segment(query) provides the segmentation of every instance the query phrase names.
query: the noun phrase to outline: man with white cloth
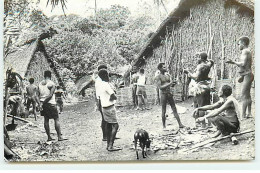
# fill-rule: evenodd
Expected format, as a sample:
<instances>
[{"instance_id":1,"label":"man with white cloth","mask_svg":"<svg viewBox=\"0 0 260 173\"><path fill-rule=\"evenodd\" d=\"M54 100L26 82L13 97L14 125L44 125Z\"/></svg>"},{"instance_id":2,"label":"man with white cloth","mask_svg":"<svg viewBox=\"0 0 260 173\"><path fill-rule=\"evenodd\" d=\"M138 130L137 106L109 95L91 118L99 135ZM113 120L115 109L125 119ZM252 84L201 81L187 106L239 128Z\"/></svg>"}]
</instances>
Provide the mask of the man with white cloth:
<instances>
[{"instance_id":1,"label":"man with white cloth","mask_svg":"<svg viewBox=\"0 0 260 173\"><path fill-rule=\"evenodd\" d=\"M102 89L99 93L100 100L102 108L103 117L105 122L107 123L106 127L107 139L107 150L110 151L117 151L122 149L123 148L115 147L113 146L119 126L117 120L115 105L115 102L117 98L114 91L111 86L109 82L109 76L107 70L103 69L101 69L100 71L99 69L98 76L99 76L101 80L100 82L100 86Z\"/></svg>"}]
</instances>

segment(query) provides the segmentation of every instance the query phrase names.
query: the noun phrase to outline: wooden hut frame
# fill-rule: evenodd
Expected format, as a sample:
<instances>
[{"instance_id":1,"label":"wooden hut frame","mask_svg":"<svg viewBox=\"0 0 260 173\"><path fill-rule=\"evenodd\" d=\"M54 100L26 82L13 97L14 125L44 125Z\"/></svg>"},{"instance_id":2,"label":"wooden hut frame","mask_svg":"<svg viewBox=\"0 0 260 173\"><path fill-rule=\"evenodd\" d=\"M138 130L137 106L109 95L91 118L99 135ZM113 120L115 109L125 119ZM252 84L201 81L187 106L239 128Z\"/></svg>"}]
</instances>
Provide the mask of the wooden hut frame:
<instances>
[{"instance_id":1,"label":"wooden hut frame","mask_svg":"<svg viewBox=\"0 0 260 173\"><path fill-rule=\"evenodd\" d=\"M240 52L237 46L237 42L238 38L244 35L248 36L251 42L250 47L254 48L254 0L179 0L179 1L173 10L169 15L162 23L154 34L150 38L145 46L138 55L132 65L139 68L142 67L152 75L148 76L151 78L155 71L156 64L163 61L170 65L169 72L178 79L183 87L183 95L187 92L185 89L187 85L185 78L182 73L183 68L195 69L197 60L195 59L194 54L199 51L208 51L209 57L215 61L215 73L216 77L215 81L220 82L224 79L232 78L230 84L236 84L234 76L236 76L236 67L224 64L227 59L234 59L234 57L238 57ZM254 71L254 61L253 63L253 73ZM252 52L254 58L254 49Z\"/></svg>"}]
</instances>

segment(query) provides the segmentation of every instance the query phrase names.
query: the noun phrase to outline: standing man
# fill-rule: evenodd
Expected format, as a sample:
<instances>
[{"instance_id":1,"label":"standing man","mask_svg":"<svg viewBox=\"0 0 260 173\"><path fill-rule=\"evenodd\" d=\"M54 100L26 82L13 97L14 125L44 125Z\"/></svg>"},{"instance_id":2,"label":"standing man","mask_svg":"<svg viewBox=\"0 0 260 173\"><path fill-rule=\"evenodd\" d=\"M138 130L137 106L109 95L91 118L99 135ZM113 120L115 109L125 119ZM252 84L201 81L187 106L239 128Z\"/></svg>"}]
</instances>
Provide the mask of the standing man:
<instances>
[{"instance_id":1,"label":"standing man","mask_svg":"<svg viewBox=\"0 0 260 173\"><path fill-rule=\"evenodd\" d=\"M240 123L238 119L239 113L238 103L236 99L231 95L232 93L232 88L228 85L223 85L219 90L218 96L221 98L220 101L215 103L215 104L197 108L194 112L193 114L197 114L199 110L214 110L202 117L198 118L198 121L204 121L207 119L213 123L217 128L218 130L216 134L212 137L217 137L220 135L225 136L230 134L231 133L236 133L238 132L240 127Z\"/></svg>"},{"instance_id":2,"label":"standing man","mask_svg":"<svg viewBox=\"0 0 260 173\"><path fill-rule=\"evenodd\" d=\"M59 106L59 115L63 110L63 101L62 96L65 100L66 97L65 97L63 89L59 86L57 86L57 89L55 93L55 97L57 105L58 108Z\"/></svg>"},{"instance_id":3,"label":"standing man","mask_svg":"<svg viewBox=\"0 0 260 173\"><path fill-rule=\"evenodd\" d=\"M206 82L210 80L209 75L209 71L210 73L211 68L214 64L215 63L211 60L208 60L207 57L208 57L207 53L203 52L201 52L200 54L199 52L199 57L198 64L194 73L191 73L189 70L185 69L184 72L187 73L190 78L195 80L197 83L202 82Z\"/></svg>"},{"instance_id":4,"label":"standing man","mask_svg":"<svg viewBox=\"0 0 260 173\"><path fill-rule=\"evenodd\" d=\"M96 101L97 107L101 114L102 119L101 123L101 127L103 136L102 141L107 141L107 131L106 133L107 126L106 128L107 124L105 120L104 121L103 111L102 113L102 108L100 100L100 91L101 93L103 89L101 83L102 82L101 78L97 75L98 76L94 76L93 78L95 82L95 87L96 97ZM106 69L107 71L107 66L105 65L99 65L98 67L98 71L102 70L100 69Z\"/></svg>"},{"instance_id":5,"label":"standing man","mask_svg":"<svg viewBox=\"0 0 260 173\"><path fill-rule=\"evenodd\" d=\"M160 96L160 90L156 84L156 104L161 105ZM155 80L158 75L160 74L160 71L158 70L156 70L154 78L155 83L156 81Z\"/></svg>"},{"instance_id":6,"label":"standing man","mask_svg":"<svg viewBox=\"0 0 260 173\"><path fill-rule=\"evenodd\" d=\"M110 151L116 151L121 150L121 148L115 147L113 146L119 126L117 120L115 105L115 101L117 98L114 91L109 83L109 76L107 70L103 69L101 69L100 71L99 69L98 75L102 81L100 82L100 86L102 89L99 93L102 110L104 121L106 121L107 125L106 124L107 140L107 150Z\"/></svg>"},{"instance_id":7,"label":"standing man","mask_svg":"<svg viewBox=\"0 0 260 173\"><path fill-rule=\"evenodd\" d=\"M136 94L137 88L137 79L138 77L137 70L135 66L134 65L132 70L131 74L132 72L131 79L131 84L132 92L132 96L134 107L134 108L138 107L138 98Z\"/></svg>"},{"instance_id":8,"label":"standing man","mask_svg":"<svg viewBox=\"0 0 260 173\"><path fill-rule=\"evenodd\" d=\"M58 141L68 140L64 138L62 138L60 127L60 124L57 107L56 108L55 93L54 95L55 89L55 85L53 81L51 79L51 71L45 71L44 74L44 80L40 82L39 87L38 85L39 95L39 99L37 96L37 101L40 106L41 114L41 116L44 116L44 127L48 138L47 141L50 141L55 139L51 138L50 132L49 121L50 119L54 119L55 129L57 133L58 139Z\"/></svg>"},{"instance_id":9,"label":"standing man","mask_svg":"<svg viewBox=\"0 0 260 173\"><path fill-rule=\"evenodd\" d=\"M194 73L192 73L188 70L186 69L185 68L184 73L187 73L190 78L195 81L192 85L189 86L189 93L192 94L193 94L194 98L194 103L193 101L194 107L201 107L206 105L210 105L210 86L211 80L209 76L209 71L210 73L211 68L214 64L215 63L211 60L208 60L207 57L208 57L207 53L203 52L201 52L200 54L199 52L199 57L198 64ZM200 117L204 116L205 114L205 112L204 111L200 111L198 115ZM204 122L202 122L202 127L204 128L206 127L206 123ZM211 126L210 122L207 126Z\"/></svg>"},{"instance_id":10,"label":"standing man","mask_svg":"<svg viewBox=\"0 0 260 173\"><path fill-rule=\"evenodd\" d=\"M231 60L227 61L226 63L234 64L238 66L239 67L239 71L238 72L240 75L240 77L238 81L240 83L242 83L242 89L241 93L242 105L242 116L243 118L247 118L252 117L251 108L252 102L250 93L251 89L251 85L254 79L254 76L251 69L252 63L252 55L250 49L248 48L249 44L249 38L247 37L241 37L238 42L239 48L241 50L241 54L240 61L238 62ZM248 108L248 115L246 115L246 111Z\"/></svg>"},{"instance_id":11,"label":"standing man","mask_svg":"<svg viewBox=\"0 0 260 173\"><path fill-rule=\"evenodd\" d=\"M145 83L146 85L147 78L144 73L144 69L140 69L139 71L139 75L137 77L137 86L136 95L138 98L138 106L136 110L140 110L139 109L143 110L143 108L141 108L141 104L143 103L144 110L145 109L149 110L149 108L147 106L147 96L145 88Z\"/></svg>"},{"instance_id":12,"label":"standing man","mask_svg":"<svg viewBox=\"0 0 260 173\"><path fill-rule=\"evenodd\" d=\"M165 115L166 111L166 107L167 103L169 103L172 109L174 116L178 122L179 128L183 128L184 126L181 122L181 121L177 112L176 106L173 98L173 94L171 92L170 87L175 85L177 83L173 81L172 82L171 76L168 74L166 74L167 69L166 71L165 63L159 63L157 68L160 70L160 74L157 76L155 80L157 85L161 92L160 91L161 95L162 115L162 118L163 128L166 128L166 119Z\"/></svg>"},{"instance_id":13,"label":"standing man","mask_svg":"<svg viewBox=\"0 0 260 173\"><path fill-rule=\"evenodd\" d=\"M35 122L37 120L36 109L36 99L38 91L38 89L36 85L34 85L34 78L30 78L29 81L30 84L27 86L26 86L27 102L26 104L28 112L29 112L30 107L31 103L33 107L33 113L35 118Z\"/></svg>"}]
</instances>

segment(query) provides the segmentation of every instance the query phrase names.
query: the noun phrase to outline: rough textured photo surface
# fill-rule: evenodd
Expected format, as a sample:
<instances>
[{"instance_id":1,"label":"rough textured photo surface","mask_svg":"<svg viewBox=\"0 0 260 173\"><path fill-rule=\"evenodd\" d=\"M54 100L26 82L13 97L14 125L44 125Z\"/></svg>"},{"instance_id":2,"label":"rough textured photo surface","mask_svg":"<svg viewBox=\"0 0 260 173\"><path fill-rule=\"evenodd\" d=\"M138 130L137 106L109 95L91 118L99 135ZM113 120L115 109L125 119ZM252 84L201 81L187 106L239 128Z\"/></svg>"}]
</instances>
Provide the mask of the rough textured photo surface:
<instances>
[{"instance_id":1,"label":"rough textured photo surface","mask_svg":"<svg viewBox=\"0 0 260 173\"><path fill-rule=\"evenodd\" d=\"M145 162L197 160L203 161L236 160L255 160L255 14L255 0L134 0L130 1L104 0L4 0L3 39L4 50L3 93L4 156L6 162L54 162L59 161L117 163L128 161L134 163Z\"/></svg>"}]
</instances>

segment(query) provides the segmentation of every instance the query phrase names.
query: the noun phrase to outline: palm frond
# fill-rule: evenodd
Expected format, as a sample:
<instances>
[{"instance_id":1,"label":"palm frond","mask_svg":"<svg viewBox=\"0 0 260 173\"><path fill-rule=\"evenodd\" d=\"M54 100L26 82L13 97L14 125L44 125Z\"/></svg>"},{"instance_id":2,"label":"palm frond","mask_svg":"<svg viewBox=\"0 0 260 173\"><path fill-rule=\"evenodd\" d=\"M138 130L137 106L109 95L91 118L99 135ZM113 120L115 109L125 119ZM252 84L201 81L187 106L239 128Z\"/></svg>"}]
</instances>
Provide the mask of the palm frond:
<instances>
[{"instance_id":1,"label":"palm frond","mask_svg":"<svg viewBox=\"0 0 260 173\"><path fill-rule=\"evenodd\" d=\"M50 4L52 7L51 11L60 4L62 8L64 15L66 16L65 12L65 8L68 8L66 6L67 0L48 0L46 6L50 5L49 4L50 1Z\"/></svg>"}]
</instances>

